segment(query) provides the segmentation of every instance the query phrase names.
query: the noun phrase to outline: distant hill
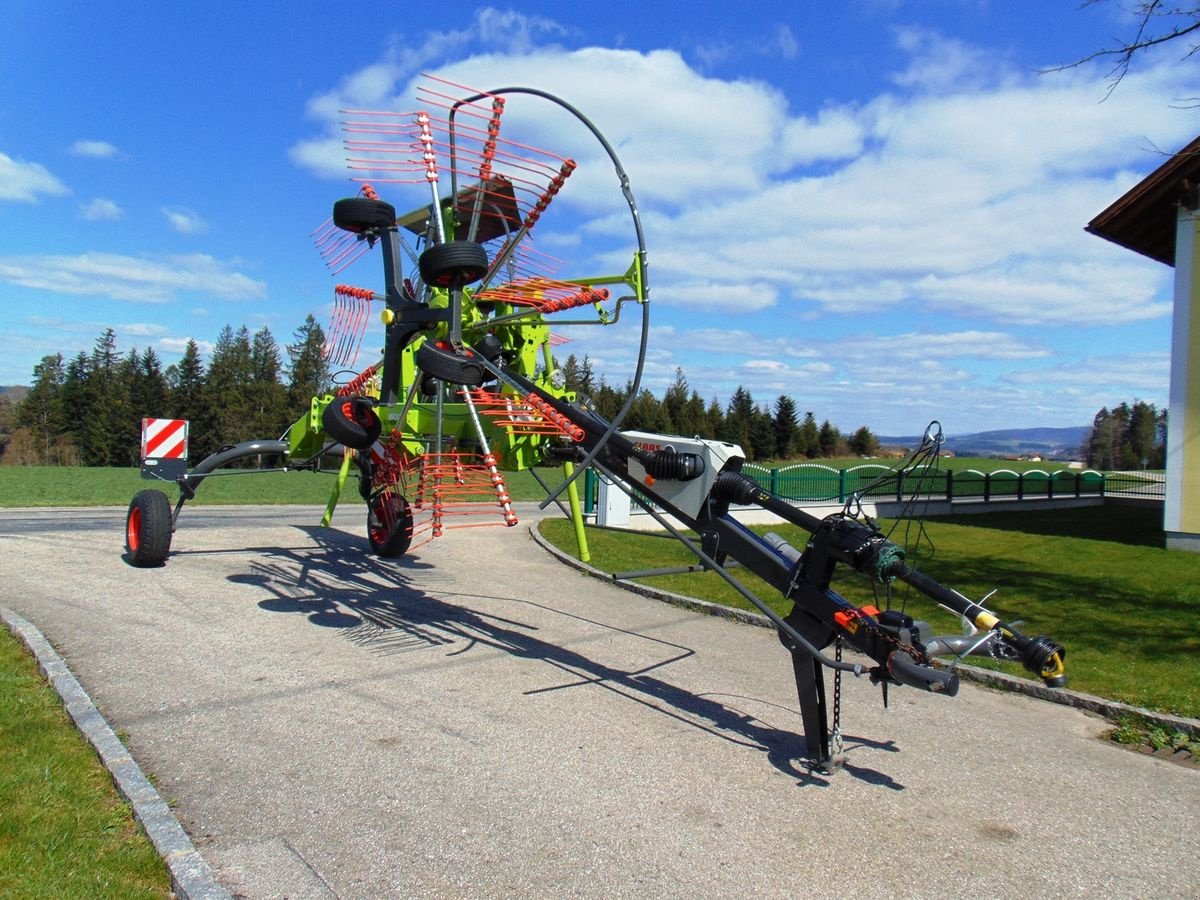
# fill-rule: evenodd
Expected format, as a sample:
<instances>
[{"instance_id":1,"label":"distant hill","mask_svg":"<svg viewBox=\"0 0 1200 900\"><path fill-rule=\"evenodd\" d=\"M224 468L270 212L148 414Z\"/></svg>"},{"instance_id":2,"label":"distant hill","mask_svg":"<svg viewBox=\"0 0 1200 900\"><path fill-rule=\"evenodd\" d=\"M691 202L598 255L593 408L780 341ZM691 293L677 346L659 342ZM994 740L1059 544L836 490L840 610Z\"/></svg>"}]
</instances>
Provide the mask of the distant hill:
<instances>
[{"instance_id":1,"label":"distant hill","mask_svg":"<svg viewBox=\"0 0 1200 900\"><path fill-rule=\"evenodd\" d=\"M30 388L26 386L0 386L0 397L4 398L15 405L21 401L28 393Z\"/></svg>"},{"instance_id":2,"label":"distant hill","mask_svg":"<svg viewBox=\"0 0 1200 900\"><path fill-rule=\"evenodd\" d=\"M989 431L963 435L948 436L942 445L945 450L959 456L978 456L997 457L1038 455L1047 458L1073 459L1079 457L1079 450L1090 434L1090 426L1077 427L1013 429ZM915 448L921 440L920 436L878 436L881 445Z\"/></svg>"}]
</instances>

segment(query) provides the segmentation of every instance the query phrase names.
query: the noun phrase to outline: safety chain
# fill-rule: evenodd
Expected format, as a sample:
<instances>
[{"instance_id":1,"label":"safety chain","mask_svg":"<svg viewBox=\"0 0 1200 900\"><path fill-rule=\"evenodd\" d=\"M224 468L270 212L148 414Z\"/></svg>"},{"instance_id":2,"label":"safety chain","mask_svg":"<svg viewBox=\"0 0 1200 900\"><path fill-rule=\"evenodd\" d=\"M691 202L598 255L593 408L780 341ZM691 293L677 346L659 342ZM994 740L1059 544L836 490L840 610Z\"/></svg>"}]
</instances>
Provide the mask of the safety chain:
<instances>
[{"instance_id":1,"label":"safety chain","mask_svg":"<svg viewBox=\"0 0 1200 900\"><path fill-rule=\"evenodd\" d=\"M831 761L836 765L840 765L844 760L844 744L840 726L841 708L841 691L842 669L839 667L834 670L833 699L833 725L831 737L832 743ZM843 648L843 638L839 635L835 642L835 659L839 664L842 660Z\"/></svg>"}]
</instances>

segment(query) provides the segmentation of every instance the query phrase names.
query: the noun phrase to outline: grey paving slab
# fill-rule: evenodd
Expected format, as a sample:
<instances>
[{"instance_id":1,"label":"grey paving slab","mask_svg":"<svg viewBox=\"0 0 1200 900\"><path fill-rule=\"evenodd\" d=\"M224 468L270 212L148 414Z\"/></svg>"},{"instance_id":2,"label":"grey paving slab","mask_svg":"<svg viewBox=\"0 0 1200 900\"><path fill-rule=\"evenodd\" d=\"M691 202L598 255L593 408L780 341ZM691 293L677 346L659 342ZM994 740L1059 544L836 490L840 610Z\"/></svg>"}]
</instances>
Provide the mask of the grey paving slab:
<instances>
[{"instance_id":1,"label":"grey paving slab","mask_svg":"<svg viewBox=\"0 0 1200 900\"><path fill-rule=\"evenodd\" d=\"M533 543L524 527L459 529L394 564L367 555L359 509L340 511L329 530L318 527L319 510L187 510L167 566L137 571L121 561L122 511L0 513L0 601L44 631L165 797L219 879L233 894L252 897L749 896L1195 896L1200 893L1200 772L1122 750L1097 738L1104 723L1082 712L966 685L954 699L898 689L887 712L865 679L846 682L847 769L830 779L806 773L788 661L773 633L658 604L561 567Z\"/></svg>"}]
</instances>

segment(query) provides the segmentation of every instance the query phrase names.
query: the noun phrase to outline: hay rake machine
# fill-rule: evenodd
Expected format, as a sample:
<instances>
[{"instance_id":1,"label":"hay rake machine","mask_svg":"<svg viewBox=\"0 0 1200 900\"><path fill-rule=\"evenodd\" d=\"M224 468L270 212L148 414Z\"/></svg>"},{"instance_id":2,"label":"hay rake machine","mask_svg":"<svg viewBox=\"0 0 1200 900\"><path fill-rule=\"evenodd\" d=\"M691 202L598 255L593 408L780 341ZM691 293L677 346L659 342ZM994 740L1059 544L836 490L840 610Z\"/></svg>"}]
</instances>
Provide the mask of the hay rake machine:
<instances>
[{"instance_id":1,"label":"hay rake machine","mask_svg":"<svg viewBox=\"0 0 1200 900\"><path fill-rule=\"evenodd\" d=\"M792 660L810 764L827 771L841 750L837 682L845 671L882 685L903 685L950 696L959 688L954 668L933 664L936 657L984 656L1019 661L1051 686L1065 686L1064 648L1046 636L1028 637L977 603L921 574L870 519L844 511L821 519L773 496L742 472L743 454L735 444L620 429L639 388L649 332L646 250L638 210L627 176L610 143L581 112L548 92L518 86L481 93L430 78L420 90L422 112L346 112L343 125L348 162L360 192L334 203L332 218L313 234L319 254L336 275L378 247L384 275L383 292L344 284L335 287L334 312L325 350L330 365L353 375L333 392L315 398L281 439L249 441L222 449L173 479L181 494L174 507L162 490L141 490L130 503L126 531L127 559L137 567L164 564L182 507L216 470L248 457L279 456L287 469L315 469L338 446L343 454L325 518L327 524L353 466L367 507L367 539L377 556L398 557L458 526L518 524L503 473L561 463L562 481L547 488L546 505L566 494L582 556L587 554L576 480L589 467L617 486L772 621ZM626 267L608 275L561 274L562 264L533 245L538 225L577 169L575 161L504 138L504 124L511 100L540 104L584 128L609 159L630 218ZM551 326L617 326L627 306L635 310L639 350L627 402L608 419L561 383ZM881 587L903 582L962 617L969 633L940 636L900 610L853 605L829 586L838 566L849 567ZM748 529L730 514L734 506L763 508L811 535L803 550ZM794 603L782 617L728 571L731 560L749 569ZM384 326L382 354L363 370L355 366L376 303ZM385 187L428 193L421 206L402 216L378 194ZM836 673L832 732L822 672ZM842 659L843 646L859 652L861 662Z\"/></svg>"}]
</instances>

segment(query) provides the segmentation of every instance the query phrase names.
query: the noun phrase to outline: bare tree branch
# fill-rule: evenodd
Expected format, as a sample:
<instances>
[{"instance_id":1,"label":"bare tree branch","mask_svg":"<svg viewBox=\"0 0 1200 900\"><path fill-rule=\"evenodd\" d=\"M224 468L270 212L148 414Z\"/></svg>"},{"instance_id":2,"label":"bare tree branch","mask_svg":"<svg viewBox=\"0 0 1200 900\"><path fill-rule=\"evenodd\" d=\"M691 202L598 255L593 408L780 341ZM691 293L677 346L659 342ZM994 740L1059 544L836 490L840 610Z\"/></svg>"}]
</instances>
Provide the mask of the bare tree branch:
<instances>
[{"instance_id":1,"label":"bare tree branch","mask_svg":"<svg viewBox=\"0 0 1200 900\"><path fill-rule=\"evenodd\" d=\"M1107 75L1112 78L1105 96L1109 96L1126 75L1136 55L1153 47L1172 42L1191 34L1200 35L1200 3L1166 6L1162 0L1140 0L1132 9L1138 19L1134 36L1128 40L1117 38L1115 46L1097 50L1073 62L1047 68L1044 73L1077 68L1099 59L1115 58L1116 62ZM1181 60L1187 59L1200 51L1200 43L1191 43ZM1110 0L1084 0L1082 7L1095 6Z\"/></svg>"}]
</instances>

